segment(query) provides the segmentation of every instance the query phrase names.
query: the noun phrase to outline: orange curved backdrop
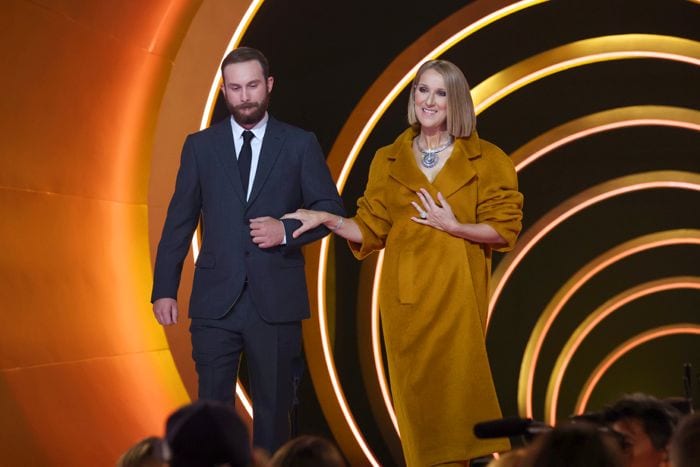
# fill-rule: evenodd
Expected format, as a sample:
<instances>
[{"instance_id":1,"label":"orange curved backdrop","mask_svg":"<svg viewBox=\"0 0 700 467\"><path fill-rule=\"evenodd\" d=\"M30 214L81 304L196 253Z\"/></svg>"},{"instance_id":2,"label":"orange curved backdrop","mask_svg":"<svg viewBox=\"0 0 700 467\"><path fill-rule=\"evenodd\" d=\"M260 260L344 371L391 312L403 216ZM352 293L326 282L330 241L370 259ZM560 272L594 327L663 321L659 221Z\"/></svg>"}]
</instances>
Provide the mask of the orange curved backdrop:
<instances>
[{"instance_id":1,"label":"orange curved backdrop","mask_svg":"<svg viewBox=\"0 0 700 467\"><path fill-rule=\"evenodd\" d=\"M212 35L217 48L201 55L206 67L205 96L211 80L212 65L218 62L232 30L248 3L231 1L226 9L217 1L151 0L147 2L8 0L1 7L0 47L3 60L1 112L2 154L0 161L0 221L3 251L0 257L0 334L0 451L3 465L113 465L120 453L143 436L162 434L166 415L189 399L187 379L181 380L163 330L153 321L148 301L151 283L149 220L158 218L159 200L151 199L156 213L149 213L149 173L156 183L172 184L171 174L150 168L156 133L174 128L162 114L170 103L165 97L170 76L182 50L210 47L205 38L195 45L188 41L188 32L206 25L213 31L227 30L223 38ZM183 115L174 116L185 129L171 137L179 146L186 131L196 131L201 112L194 113L191 129ZM180 83L184 95L192 83ZM218 15L211 13L218 4Z\"/></svg>"},{"instance_id":2,"label":"orange curved backdrop","mask_svg":"<svg viewBox=\"0 0 700 467\"><path fill-rule=\"evenodd\" d=\"M111 465L126 448L145 436L162 434L166 415L195 395L196 383L185 316L192 277L192 261L186 261L182 279L179 325L163 330L153 319L150 307L151 264L176 175L181 145L187 133L199 130L216 71L237 26L242 29L263 0L5 0L0 7L0 49L3 59L0 107L0 233L3 249L0 259L0 460L2 466L80 466ZM418 61L405 60L410 54L437 52L434 42L452 43L455 24L469 20L480 27L501 17L488 14L494 9L546 4L545 0L482 0L465 6L410 45L366 93L335 142L329 161L332 171L344 180L341 169L348 153L357 154L357 136L371 111L366 107L381 94L378 90L394 86L398 66L402 76ZM321 357L308 361L317 394L335 437L353 464L366 464L374 454L353 421L350 406L337 398ZM370 399L391 450L398 451L398 440L372 380L367 388L377 400ZM321 348L320 320L305 323L305 343L312 352ZM316 246L307 250L307 264L320 264L320 249ZM362 370L371 377L372 364L366 355ZM317 283L316 271L307 268L309 283ZM370 296L371 286L366 284L359 295ZM325 292L324 275L317 290Z\"/></svg>"}]
</instances>

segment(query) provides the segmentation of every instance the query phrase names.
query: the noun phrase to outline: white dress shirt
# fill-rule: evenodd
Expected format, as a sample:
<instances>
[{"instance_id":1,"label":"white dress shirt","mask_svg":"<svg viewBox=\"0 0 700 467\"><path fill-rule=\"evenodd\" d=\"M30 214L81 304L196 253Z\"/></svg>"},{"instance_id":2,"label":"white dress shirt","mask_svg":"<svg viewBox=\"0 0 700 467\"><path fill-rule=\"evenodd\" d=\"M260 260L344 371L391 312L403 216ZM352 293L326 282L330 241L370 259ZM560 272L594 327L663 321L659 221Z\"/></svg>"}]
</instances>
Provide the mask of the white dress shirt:
<instances>
[{"instance_id":1,"label":"white dress shirt","mask_svg":"<svg viewBox=\"0 0 700 467\"><path fill-rule=\"evenodd\" d=\"M253 184L257 170L260 153L268 119L268 115L266 112L264 116L251 130L255 136L251 141L252 157L249 177L248 190L246 194L246 200L248 199L252 190ZM237 159L243 144L243 133L246 129L239 125L232 116L231 119L231 124L235 149Z\"/></svg>"},{"instance_id":2,"label":"white dress shirt","mask_svg":"<svg viewBox=\"0 0 700 467\"><path fill-rule=\"evenodd\" d=\"M252 153L250 173L249 177L248 190L246 194L246 200L248 200L253 187L253 184L257 170L261 149L268 119L267 111L263 118L254 127L249 130L253 132L255 137L251 140L251 147ZM244 141L242 134L246 129L239 125L232 116L231 121L232 132L237 159ZM286 244L286 231L281 244Z\"/></svg>"}]
</instances>

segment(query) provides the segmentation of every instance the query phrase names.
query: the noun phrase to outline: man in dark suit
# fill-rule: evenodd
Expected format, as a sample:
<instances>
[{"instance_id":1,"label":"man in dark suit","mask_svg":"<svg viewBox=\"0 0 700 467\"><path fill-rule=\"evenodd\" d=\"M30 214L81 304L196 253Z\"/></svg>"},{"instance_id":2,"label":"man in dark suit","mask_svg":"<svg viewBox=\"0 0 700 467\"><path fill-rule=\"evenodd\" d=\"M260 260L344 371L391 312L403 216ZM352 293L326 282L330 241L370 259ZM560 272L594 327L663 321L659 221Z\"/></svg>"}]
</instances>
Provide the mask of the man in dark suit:
<instances>
[{"instance_id":1,"label":"man in dark suit","mask_svg":"<svg viewBox=\"0 0 700 467\"><path fill-rule=\"evenodd\" d=\"M177 322L178 312L176 299L183 263L200 216L202 224L202 245L197 259L189 310L193 355L199 380L199 398L232 403L240 356L244 351L248 363L254 415L254 444L273 452L289 438L289 413L294 395L294 378L301 359L301 320L310 316L301 246L325 236L328 229L317 229L294 239L292 233L301 223L293 220L278 220L282 215L302 207L343 214L343 207L314 134L281 122L268 115L267 109L273 84L267 59L256 49L242 47L231 52L222 62L223 94L232 117L187 137L182 152L181 163L158 249L154 271L153 309L159 324L168 325Z\"/></svg>"}]
</instances>

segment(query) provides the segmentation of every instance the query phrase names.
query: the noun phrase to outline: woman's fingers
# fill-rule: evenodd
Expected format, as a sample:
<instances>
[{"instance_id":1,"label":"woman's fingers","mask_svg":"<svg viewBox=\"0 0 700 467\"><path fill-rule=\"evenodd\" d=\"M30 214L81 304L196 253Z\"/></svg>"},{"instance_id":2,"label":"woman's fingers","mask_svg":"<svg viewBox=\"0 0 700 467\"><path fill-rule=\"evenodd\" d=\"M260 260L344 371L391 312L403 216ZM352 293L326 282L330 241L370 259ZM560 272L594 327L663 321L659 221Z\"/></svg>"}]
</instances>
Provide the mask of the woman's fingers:
<instances>
[{"instance_id":1,"label":"woman's fingers","mask_svg":"<svg viewBox=\"0 0 700 467\"><path fill-rule=\"evenodd\" d=\"M294 219L301 220L305 219L306 216L308 212L308 210L303 209L299 209L296 211L291 213L287 213L282 216L281 219Z\"/></svg>"},{"instance_id":2,"label":"woman's fingers","mask_svg":"<svg viewBox=\"0 0 700 467\"><path fill-rule=\"evenodd\" d=\"M442 194L443 193L439 192L437 193L438 201L439 201L441 206L448 212L452 212L450 204L448 203L446 199Z\"/></svg>"},{"instance_id":3,"label":"woman's fingers","mask_svg":"<svg viewBox=\"0 0 700 467\"><path fill-rule=\"evenodd\" d=\"M297 238L304 233L309 230L310 230L310 227L306 224L302 224L302 226L301 226L292 233L292 237L296 239Z\"/></svg>"},{"instance_id":4,"label":"woman's fingers","mask_svg":"<svg viewBox=\"0 0 700 467\"><path fill-rule=\"evenodd\" d=\"M422 219L426 219L427 217L427 211L422 208L419 204L414 201L411 202L411 203L418 212L419 217Z\"/></svg>"},{"instance_id":5,"label":"woman's fingers","mask_svg":"<svg viewBox=\"0 0 700 467\"><path fill-rule=\"evenodd\" d=\"M292 238L297 238L304 233L319 226L322 222L322 213L317 212L304 209L299 209L293 213L288 213L281 217L284 219L295 219L300 221L302 225L292 232Z\"/></svg>"},{"instance_id":6,"label":"woman's fingers","mask_svg":"<svg viewBox=\"0 0 700 467\"><path fill-rule=\"evenodd\" d=\"M420 200L425 210L428 211L430 210L430 205L427 198L430 196L428 194L427 197L425 193L423 193L424 189L422 189L417 192L416 193Z\"/></svg>"}]
</instances>

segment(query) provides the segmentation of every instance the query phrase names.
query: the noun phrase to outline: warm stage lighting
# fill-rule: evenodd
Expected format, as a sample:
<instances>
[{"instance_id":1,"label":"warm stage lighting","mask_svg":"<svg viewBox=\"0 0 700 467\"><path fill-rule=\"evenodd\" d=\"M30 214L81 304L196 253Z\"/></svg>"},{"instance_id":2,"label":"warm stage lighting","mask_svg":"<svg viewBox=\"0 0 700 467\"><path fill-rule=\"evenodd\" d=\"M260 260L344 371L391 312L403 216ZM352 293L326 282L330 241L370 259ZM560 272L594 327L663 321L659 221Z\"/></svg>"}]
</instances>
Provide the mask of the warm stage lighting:
<instances>
[{"instance_id":1,"label":"warm stage lighting","mask_svg":"<svg viewBox=\"0 0 700 467\"><path fill-rule=\"evenodd\" d=\"M367 91L342 128L328 157L328 163L341 193L359 153L381 117L410 82L419 65L426 59L436 58L474 33L497 21L535 5L542 4L544 0L516 1L477 0L462 8L427 32L394 60ZM593 38L558 47L529 58L492 76L472 90L478 113L526 85L550 75L576 67L603 61L640 58L652 58L678 61L700 65L700 44L682 38L653 35L635 34ZM313 318L303 323L305 350L315 358L308 359L309 371L322 408L336 439L352 463L379 465L355 420L340 383L332 351L327 322L326 278L330 240L326 238L317 244L305 248L309 266L312 258L318 261L318 268L308 267L308 282L316 286ZM700 183L696 175L679 172L655 172L617 179L592 188L558 207L525 233L515 250L504 257L493 277L494 292L489 307L489 318L510 275L531 248L552 229L582 209L608 198L641 189L670 187L696 190ZM512 156L515 163L523 155L519 170L558 147L596 132L636 125L674 125L699 130L697 110L644 106L601 112L558 127L523 147ZM380 251L373 279L370 336L375 370L383 403L394 429L398 432L381 353L378 296L383 255ZM262 4L261 0L252 1L226 49L226 53L237 46L251 20ZM201 128L208 127L219 90L219 74L217 69L201 120ZM250 399L238 385L237 395L250 414ZM192 244L195 260L199 249L196 234Z\"/></svg>"},{"instance_id":2,"label":"warm stage lighting","mask_svg":"<svg viewBox=\"0 0 700 467\"><path fill-rule=\"evenodd\" d=\"M611 198L640 190L666 188L700 191L700 174L672 171L656 171L622 177L592 187L567 200L543 216L519 239L515 249L508 253L499 264L494 274L494 284L500 284L499 290L494 287L494 292L502 290L505 283L529 251L554 228L579 212L593 205ZM547 329L551 326L552 317L546 317L546 322L541 318L532 334L540 337L535 339L531 338L524 357L530 365L522 364L518 394L519 410L527 416L532 413L531 392L536 362L530 352L538 352ZM541 325L544 329L536 327Z\"/></svg>"},{"instance_id":3,"label":"warm stage lighting","mask_svg":"<svg viewBox=\"0 0 700 467\"><path fill-rule=\"evenodd\" d=\"M700 67L700 43L685 38L650 34L624 34L597 37L578 41L555 48L526 59L488 78L472 91L477 112L482 112L501 99L526 85L554 74L573 68L606 61L647 58L676 61Z\"/></svg>"},{"instance_id":4,"label":"warm stage lighting","mask_svg":"<svg viewBox=\"0 0 700 467\"><path fill-rule=\"evenodd\" d=\"M518 390L518 403L520 416L533 418L533 405L532 401L534 380L538 359L547 334L561 311L575 293L596 275L612 265L633 255L653 249L676 245L700 245L700 230L692 229L679 229L659 232L642 236L623 243L598 256L582 267L557 291L539 316L538 320L531 333L521 362Z\"/></svg>"},{"instance_id":5,"label":"warm stage lighting","mask_svg":"<svg viewBox=\"0 0 700 467\"><path fill-rule=\"evenodd\" d=\"M523 9L544 2L540 0L513 2L487 2L482 0L466 6L427 33L394 61L366 94L352 113L337 139L327 159L332 173L337 180L336 185L341 193L360 150L378 121L398 95L410 82L417 69L424 60L435 58L466 37L496 21ZM309 325L304 325L305 342L321 342L320 350L324 359L324 365L316 365L313 361L308 364L321 404L335 434L340 443L347 447L346 433L351 433L370 464L380 465L367 446L348 406L343 390L339 383L331 348L328 343L325 277L329 250L329 238L320 241L318 268L316 274L318 320L311 319ZM398 430L381 359L377 295L378 285L373 290L371 338L376 373L379 377L379 383L383 399L393 425L398 435ZM344 427L336 426L342 413ZM382 251L377 264L382 264ZM381 271L375 271L375 278L379 277Z\"/></svg>"},{"instance_id":6,"label":"warm stage lighting","mask_svg":"<svg viewBox=\"0 0 700 467\"><path fill-rule=\"evenodd\" d=\"M674 37L638 34L594 38L565 45L533 57L496 74L473 89L475 104L478 113L526 85L550 75L575 67L603 61L639 58L652 58L678 61L700 65L700 45L692 41ZM668 125L700 130L700 113L691 109L680 109L658 106L641 106L604 112L563 125L541 139L532 142L528 148L522 147L524 166L559 146L594 133L629 126L652 125ZM420 63L427 59L435 58L453 45L455 37L466 38L457 34L425 55L408 62L404 59L400 64L412 63L413 67L401 74L389 68L384 74L397 80L383 97L375 91L366 94L374 99L374 105L363 98L339 136L329 158L330 168L340 167L337 177L337 187L342 191L356 158L372 130L391 103L410 82ZM489 319L504 285L516 266L534 244L559 223L585 207L607 198L643 188L675 187L686 186L685 181L656 184L649 181L647 176L642 176L646 181L635 187L621 187L605 194L598 194L544 227L529 248L524 249L511 264L512 268L495 272L489 311ZM383 366L379 332L378 279L384 254L380 251L375 273L371 318L371 339L376 371L385 407L397 432L396 420ZM337 377L332 352L324 348L328 376L332 382L336 398L347 415L347 403L340 387L336 387ZM325 315L325 287L326 261L321 261L318 270L318 307L320 315ZM329 244L325 239L320 246L320 258L327 258ZM326 333L325 316L319 322L322 326L317 329L322 335ZM360 127L352 117L363 119L369 112L369 116ZM346 418L347 422L355 434L355 422ZM576 203L584 198L576 197ZM338 158L342 158L343 163L339 164Z\"/></svg>"},{"instance_id":7,"label":"warm stage lighting","mask_svg":"<svg viewBox=\"0 0 700 467\"><path fill-rule=\"evenodd\" d=\"M623 356L635 348L649 341L667 336L685 334L700 335L700 325L689 323L683 323L659 327L648 331L634 337L626 341L605 357L592 373L584 385L579 395L574 414L580 414L584 413L588 404L591 395L596 386L608 369Z\"/></svg>"},{"instance_id":8,"label":"warm stage lighting","mask_svg":"<svg viewBox=\"0 0 700 467\"><path fill-rule=\"evenodd\" d=\"M576 329L563 347L557 359L548 383L545 406L545 422L551 425L556 424L558 398L565 372L576 351L585 339L601 321L628 304L640 298L653 294L675 289L691 289L700 290L700 278L687 276L681 277L672 277L653 281L639 285L612 298L592 312Z\"/></svg>"},{"instance_id":9,"label":"warm stage lighting","mask_svg":"<svg viewBox=\"0 0 700 467\"><path fill-rule=\"evenodd\" d=\"M625 128L641 126L664 126L680 128L700 132L700 111L694 109L678 107L643 105L616 108L584 116L563 124L545 132L514 151L510 156L518 172L522 170L542 157L565 145L577 140L599 133Z\"/></svg>"}]
</instances>

